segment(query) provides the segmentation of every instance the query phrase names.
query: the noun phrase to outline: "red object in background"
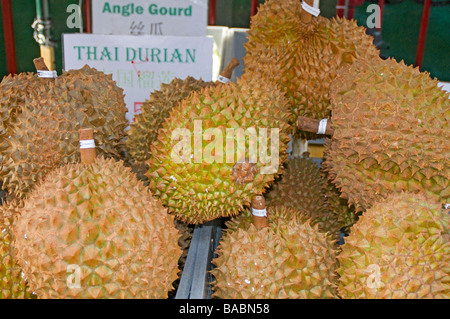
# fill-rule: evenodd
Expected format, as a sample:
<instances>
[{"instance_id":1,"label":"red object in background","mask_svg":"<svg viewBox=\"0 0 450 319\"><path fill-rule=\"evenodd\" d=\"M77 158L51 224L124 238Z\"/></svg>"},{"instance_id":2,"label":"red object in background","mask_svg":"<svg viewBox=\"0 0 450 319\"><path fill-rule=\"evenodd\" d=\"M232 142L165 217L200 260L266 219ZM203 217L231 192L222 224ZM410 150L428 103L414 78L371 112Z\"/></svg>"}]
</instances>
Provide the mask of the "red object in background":
<instances>
[{"instance_id":1,"label":"red object in background","mask_svg":"<svg viewBox=\"0 0 450 319\"><path fill-rule=\"evenodd\" d=\"M346 0L338 0L337 3L336 12L337 16L342 18L343 17L345 16L345 8Z\"/></svg>"},{"instance_id":2,"label":"red object in background","mask_svg":"<svg viewBox=\"0 0 450 319\"><path fill-rule=\"evenodd\" d=\"M208 24L211 25L215 25L216 23L216 0L209 0L208 13Z\"/></svg>"},{"instance_id":3,"label":"red object in background","mask_svg":"<svg viewBox=\"0 0 450 319\"><path fill-rule=\"evenodd\" d=\"M422 15L420 28L417 48L415 65L421 68L423 57L425 43L427 30L428 25L431 0L425 0Z\"/></svg>"},{"instance_id":4,"label":"red object in background","mask_svg":"<svg viewBox=\"0 0 450 319\"><path fill-rule=\"evenodd\" d=\"M86 33L92 33L92 25L91 6L91 0L84 0L84 4L83 8L84 12L85 30Z\"/></svg>"},{"instance_id":5,"label":"red object in background","mask_svg":"<svg viewBox=\"0 0 450 319\"><path fill-rule=\"evenodd\" d=\"M251 0L251 10L250 17L254 16L255 15L256 15L258 8L258 0Z\"/></svg>"},{"instance_id":6,"label":"red object in background","mask_svg":"<svg viewBox=\"0 0 450 319\"><path fill-rule=\"evenodd\" d=\"M17 72L17 64L15 47L13 22L12 13L11 0L1 0L1 3L3 19L4 38L6 55L7 73L16 74Z\"/></svg>"},{"instance_id":7,"label":"red object in background","mask_svg":"<svg viewBox=\"0 0 450 319\"><path fill-rule=\"evenodd\" d=\"M382 25L383 18L383 14L384 10L385 0L379 0L378 3L378 4L380 8L380 25Z\"/></svg>"},{"instance_id":8,"label":"red object in background","mask_svg":"<svg viewBox=\"0 0 450 319\"><path fill-rule=\"evenodd\" d=\"M356 1L354 0L349 0L348 10L347 15L347 19L349 19L349 20L354 18L354 8L356 4Z\"/></svg>"}]
</instances>

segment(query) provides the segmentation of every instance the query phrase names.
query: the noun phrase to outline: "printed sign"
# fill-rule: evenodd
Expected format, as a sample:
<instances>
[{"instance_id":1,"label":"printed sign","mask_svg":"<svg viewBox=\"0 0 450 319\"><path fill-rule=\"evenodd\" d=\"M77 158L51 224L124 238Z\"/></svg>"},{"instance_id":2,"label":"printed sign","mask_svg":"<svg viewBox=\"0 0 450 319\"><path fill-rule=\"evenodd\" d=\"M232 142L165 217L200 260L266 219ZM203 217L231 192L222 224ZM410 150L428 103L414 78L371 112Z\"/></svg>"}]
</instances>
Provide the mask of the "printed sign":
<instances>
[{"instance_id":1,"label":"printed sign","mask_svg":"<svg viewBox=\"0 0 450 319\"><path fill-rule=\"evenodd\" d=\"M207 24L207 0L117 0L96 0L92 2L92 21L93 33L100 34L119 34L142 35L164 35L187 36L205 36Z\"/></svg>"},{"instance_id":2,"label":"printed sign","mask_svg":"<svg viewBox=\"0 0 450 319\"><path fill-rule=\"evenodd\" d=\"M63 34L64 70L79 69L86 64L99 70L112 75L118 86L124 89L126 105L128 109L127 118L130 123L134 120L135 114L139 113L142 103L149 98L151 92L160 88L161 83L169 83L176 77L183 79L189 76L206 81L212 81L212 55L213 39L206 37L186 37L146 36L114 35L74 34Z\"/></svg>"}]
</instances>

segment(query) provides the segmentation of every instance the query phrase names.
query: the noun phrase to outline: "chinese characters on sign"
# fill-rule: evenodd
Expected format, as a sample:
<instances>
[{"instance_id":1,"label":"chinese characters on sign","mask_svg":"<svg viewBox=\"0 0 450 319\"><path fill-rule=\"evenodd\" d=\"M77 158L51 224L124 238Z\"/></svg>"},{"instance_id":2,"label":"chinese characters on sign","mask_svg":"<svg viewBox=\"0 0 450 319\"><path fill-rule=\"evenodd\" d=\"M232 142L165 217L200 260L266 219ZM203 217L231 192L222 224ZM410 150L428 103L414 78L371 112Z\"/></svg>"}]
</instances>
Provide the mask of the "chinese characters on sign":
<instances>
[{"instance_id":1,"label":"chinese characters on sign","mask_svg":"<svg viewBox=\"0 0 450 319\"><path fill-rule=\"evenodd\" d=\"M206 36L208 0L108 0L97 0L92 2L93 33L100 34L119 34L142 35L197 36Z\"/></svg>"},{"instance_id":2,"label":"chinese characters on sign","mask_svg":"<svg viewBox=\"0 0 450 319\"><path fill-rule=\"evenodd\" d=\"M128 109L127 118L129 122L133 121L135 114L140 113L140 105L149 97L151 92L159 89L162 83L169 83L176 77L183 79L189 76L206 81L212 81L212 55L213 39L206 37L195 37L173 36L169 37L144 35L140 36L126 35L112 35L78 34L63 34L64 70L79 69L86 64L99 70L112 75L118 86L124 90L126 104Z\"/></svg>"}]
</instances>

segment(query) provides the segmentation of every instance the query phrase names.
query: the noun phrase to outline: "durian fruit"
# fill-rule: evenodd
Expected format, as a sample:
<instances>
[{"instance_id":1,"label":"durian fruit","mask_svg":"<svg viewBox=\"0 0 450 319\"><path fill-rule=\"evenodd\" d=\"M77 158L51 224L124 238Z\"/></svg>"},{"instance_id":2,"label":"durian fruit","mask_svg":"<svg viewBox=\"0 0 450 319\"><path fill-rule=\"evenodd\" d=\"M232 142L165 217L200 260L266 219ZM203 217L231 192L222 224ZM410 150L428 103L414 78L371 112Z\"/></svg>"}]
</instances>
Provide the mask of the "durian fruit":
<instances>
[{"instance_id":1,"label":"durian fruit","mask_svg":"<svg viewBox=\"0 0 450 319\"><path fill-rule=\"evenodd\" d=\"M14 75L10 74L4 77L0 83L0 135L2 139L5 138L4 132L13 124L16 113L21 113L21 105L23 105L26 95L36 99L40 94L44 94L44 88L37 75L29 72Z\"/></svg>"},{"instance_id":2,"label":"durian fruit","mask_svg":"<svg viewBox=\"0 0 450 319\"><path fill-rule=\"evenodd\" d=\"M267 218L269 223L275 222L279 219L281 220L288 221L292 219L302 223L310 221L306 214L302 213L302 211L296 208L284 205L279 205L277 206L270 206L267 210ZM239 214L228 219L225 223L224 233L229 234L240 229L248 230L253 223L252 213L251 209L245 209Z\"/></svg>"},{"instance_id":3,"label":"durian fruit","mask_svg":"<svg viewBox=\"0 0 450 319\"><path fill-rule=\"evenodd\" d=\"M6 202L0 206L0 299L28 299L32 296L28 288L26 280L23 275L23 273L16 261L13 244L14 234L11 228L12 228L14 214L23 206L21 201L13 201L7 204Z\"/></svg>"},{"instance_id":4,"label":"durian fruit","mask_svg":"<svg viewBox=\"0 0 450 319\"><path fill-rule=\"evenodd\" d=\"M330 102L329 88L331 83L341 68L351 64L360 57L378 56L379 52L373 44L373 38L365 33L365 28L357 26L356 21L337 17L329 19L320 16L312 18L310 22L303 22L301 18L302 10L301 1L295 0L269 0L260 6L256 15L252 17L248 38L248 42L245 43L246 53L244 60L245 65L244 76L253 77L252 72L264 66L268 60L280 67L282 79L281 87L289 101L290 108L295 117L304 116L320 119L330 116L329 106ZM310 138L317 135L305 134Z\"/></svg>"},{"instance_id":5,"label":"durian fruit","mask_svg":"<svg viewBox=\"0 0 450 319\"><path fill-rule=\"evenodd\" d=\"M0 130L0 178L3 182L3 187L14 197L23 198L37 181L44 176L52 169L67 163L74 163L79 161L80 156L78 148L78 130L81 126L94 128L96 143L99 154L117 159L122 156L123 149L122 142L127 124L125 115L127 111L124 101L123 90L117 87L111 76L98 71L86 65L81 70L71 70L54 79L40 79L33 75L19 75L13 80L6 78L6 83L0 86L0 100L4 100L4 95L10 94L11 90L6 89L12 80L19 88L28 88L28 92L21 95L14 91L13 98L0 105L2 114L10 113L2 119ZM27 81L32 83L27 85Z\"/></svg>"},{"instance_id":6,"label":"durian fruit","mask_svg":"<svg viewBox=\"0 0 450 319\"><path fill-rule=\"evenodd\" d=\"M337 216L337 221L343 232L347 234L350 232L350 228L357 222L361 214L356 212L353 206L349 205L346 199L342 198L341 193L331 181L326 170L325 170L323 166L320 167L321 171L322 177L324 181L324 192L329 208L333 213L333 215Z\"/></svg>"},{"instance_id":7,"label":"durian fruit","mask_svg":"<svg viewBox=\"0 0 450 319\"><path fill-rule=\"evenodd\" d=\"M150 97L143 104L141 108L141 113L136 115L135 122L131 123L129 131L127 133L126 147L128 164L137 175L139 179L148 182L145 173L149 170L146 161L151 157L150 146L157 139L158 132L166 118L169 117L169 111L179 104L183 99L189 98L192 92L221 83L221 81L213 82L208 82L201 79L198 80L193 77L189 76L184 79L175 78L168 84L162 83L160 89L150 93ZM232 58L229 63L220 74L222 81L227 81L232 75L233 70L239 63L238 59Z\"/></svg>"},{"instance_id":8,"label":"durian fruit","mask_svg":"<svg viewBox=\"0 0 450 319\"><path fill-rule=\"evenodd\" d=\"M449 228L449 216L441 207L439 203L423 194L400 193L392 195L385 200L375 204L362 215L357 223L353 226L350 234L346 239L338 258L340 266L338 272L340 276L338 289L341 298L450 298L450 244L448 240Z\"/></svg>"},{"instance_id":9,"label":"durian fruit","mask_svg":"<svg viewBox=\"0 0 450 319\"><path fill-rule=\"evenodd\" d=\"M178 261L178 268L179 270L177 274L177 279L173 283L173 289L169 293L169 298L175 297L180 282L182 277L184 268L192 239L194 229L194 225L189 224L181 222L175 219L174 222L175 226L178 231L179 238L178 239L178 244L182 251Z\"/></svg>"},{"instance_id":10,"label":"durian fruit","mask_svg":"<svg viewBox=\"0 0 450 319\"><path fill-rule=\"evenodd\" d=\"M175 219L174 223L177 230L178 230L179 234L178 244L182 250L182 253L180 257L179 263L180 269L184 266L187 256L189 249L190 243L193 237L194 225L188 224Z\"/></svg>"},{"instance_id":11,"label":"durian fruit","mask_svg":"<svg viewBox=\"0 0 450 319\"><path fill-rule=\"evenodd\" d=\"M341 72L331 87L332 109L331 121L334 132L332 139L326 140L326 151L328 159L324 164L332 181L351 205L355 206L356 211L364 211L393 192L425 192L445 204L449 202L450 194L450 129L449 125L450 111L449 94L439 88L437 79L432 80L427 73L392 59L373 58L369 60L360 60Z\"/></svg>"},{"instance_id":12,"label":"durian fruit","mask_svg":"<svg viewBox=\"0 0 450 319\"><path fill-rule=\"evenodd\" d=\"M320 231L331 234L335 240L339 239L340 230L342 226L339 222L338 211L332 208L325 193L327 181L323 178L320 167L311 158L307 157L307 153L303 153L305 157L298 157L290 158L286 164L287 167L283 173L280 180L273 184L270 190L266 193L267 203L270 206L275 206L282 205L294 208L307 218L310 218L313 225L317 224Z\"/></svg>"},{"instance_id":13,"label":"durian fruit","mask_svg":"<svg viewBox=\"0 0 450 319\"><path fill-rule=\"evenodd\" d=\"M141 179L145 179L145 174L148 168L145 162L150 156L150 146L156 138L164 120L169 116L169 111L176 106L182 100L188 97L193 92L212 85L212 82L206 82L189 76L185 79L175 78L168 84L162 83L160 89L151 93L149 99L144 102L141 108L142 113L136 115L135 122L131 123L130 128L127 132L126 148L128 153L128 157L132 164L131 166Z\"/></svg>"},{"instance_id":14,"label":"durian fruit","mask_svg":"<svg viewBox=\"0 0 450 319\"><path fill-rule=\"evenodd\" d=\"M14 225L16 257L28 281L30 289L40 298L166 298L177 275L177 263L181 253L178 243L178 232L174 225L174 219L162 205L121 161L100 157L93 163L85 163L69 164L52 171L35 186L28 196L15 219Z\"/></svg>"},{"instance_id":15,"label":"durian fruit","mask_svg":"<svg viewBox=\"0 0 450 319\"><path fill-rule=\"evenodd\" d=\"M335 246L328 236L318 231L317 226L311 226L309 222L297 217L298 213L292 212L293 208L280 206L269 208L267 214L269 221L269 227L258 228L252 223L242 222L246 217L241 218L241 223L227 222L228 230L224 233L217 251L218 257L212 260L215 267L211 272L215 278L213 284L213 298L239 299L256 298L274 299L293 298L337 298L336 283L336 271L337 263Z\"/></svg>"},{"instance_id":16,"label":"durian fruit","mask_svg":"<svg viewBox=\"0 0 450 319\"><path fill-rule=\"evenodd\" d=\"M245 206L249 206L251 197L256 194L262 194L274 179L282 170L282 164L287 157L286 149L289 141L290 119L284 95L275 87L265 80L274 70L262 70L259 77L247 80L238 79L236 83L219 84L193 93L170 111L170 116L163 124L156 141L151 146L152 155L147 162L149 169L147 174L150 189L175 215L178 220L193 224L202 223L219 217L236 215Z\"/></svg>"}]
</instances>

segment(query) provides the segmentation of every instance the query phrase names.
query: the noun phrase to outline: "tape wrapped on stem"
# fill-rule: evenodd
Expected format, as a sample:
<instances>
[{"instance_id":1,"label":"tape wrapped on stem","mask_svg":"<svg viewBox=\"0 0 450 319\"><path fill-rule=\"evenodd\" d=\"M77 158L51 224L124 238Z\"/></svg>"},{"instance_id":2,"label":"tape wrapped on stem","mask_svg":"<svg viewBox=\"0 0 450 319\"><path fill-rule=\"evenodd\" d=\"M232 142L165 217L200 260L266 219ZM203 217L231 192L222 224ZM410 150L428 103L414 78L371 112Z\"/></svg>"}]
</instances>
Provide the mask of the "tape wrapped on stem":
<instances>
[{"instance_id":1,"label":"tape wrapped on stem","mask_svg":"<svg viewBox=\"0 0 450 319\"><path fill-rule=\"evenodd\" d=\"M56 78L57 76L57 72L54 70L51 71L47 70L37 70L37 73L38 77L43 78Z\"/></svg>"},{"instance_id":2,"label":"tape wrapped on stem","mask_svg":"<svg viewBox=\"0 0 450 319\"><path fill-rule=\"evenodd\" d=\"M314 2L313 6L310 5L303 0L302 1L302 9L306 11L312 15L317 16L315 17L319 16L320 12L319 5L319 0L314 0Z\"/></svg>"},{"instance_id":3,"label":"tape wrapped on stem","mask_svg":"<svg viewBox=\"0 0 450 319\"><path fill-rule=\"evenodd\" d=\"M257 209L253 208L251 209L252 211L252 215L253 215L257 217L267 217L267 211L264 207L264 209Z\"/></svg>"},{"instance_id":4,"label":"tape wrapped on stem","mask_svg":"<svg viewBox=\"0 0 450 319\"><path fill-rule=\"evenodd\" d=\"M226 83L225 84L230 82L230 79L221 75L219 75L217 80L222 83Z\"/></svg>"},{"instance_id":5,"label":"tape wrapped on stem","mask_svg":"<svg viewBox=\"0 0 450 319\"><path fill-rule=\"evenodd\" d=\"M91 149L96 147L95 144L95 140L93 139L89 139L91 140L80 140L80 149Z\"/></svg>"},{"instance_id":6,"label":"tape wrapped on stem","mask_svg":"<svg viewBox=\"0 0 450 319\"><path fill-rule=\"evenodd\" d=\"M327 123L328 119L322 119L319 123L317 134L324 134L326 133Z\"/></svg>"}]
</instances>

